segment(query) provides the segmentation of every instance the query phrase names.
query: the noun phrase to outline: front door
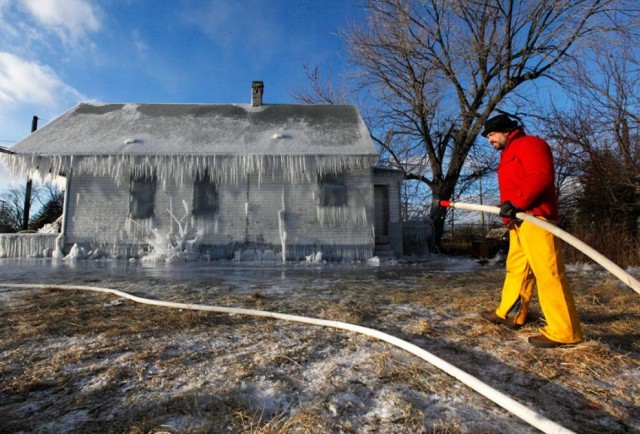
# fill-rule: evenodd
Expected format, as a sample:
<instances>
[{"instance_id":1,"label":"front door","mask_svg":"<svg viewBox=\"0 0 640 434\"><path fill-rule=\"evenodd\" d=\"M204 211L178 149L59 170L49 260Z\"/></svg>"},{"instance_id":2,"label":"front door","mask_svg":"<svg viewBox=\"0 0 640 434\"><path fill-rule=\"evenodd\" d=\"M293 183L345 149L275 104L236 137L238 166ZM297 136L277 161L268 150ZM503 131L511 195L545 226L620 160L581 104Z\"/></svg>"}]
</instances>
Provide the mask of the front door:
<instances>
[{"instance_id":1,"label":"front door","mask_svg":"<svg viewBox=\"0 0 640 434\"><path fill-rule=\"evenodd\" d=\"M387 185L375 185L374 188L375 223L375 244L381 244L388 243L388 233L389 211L389 190Z\"/></svg>"}]
</instances>

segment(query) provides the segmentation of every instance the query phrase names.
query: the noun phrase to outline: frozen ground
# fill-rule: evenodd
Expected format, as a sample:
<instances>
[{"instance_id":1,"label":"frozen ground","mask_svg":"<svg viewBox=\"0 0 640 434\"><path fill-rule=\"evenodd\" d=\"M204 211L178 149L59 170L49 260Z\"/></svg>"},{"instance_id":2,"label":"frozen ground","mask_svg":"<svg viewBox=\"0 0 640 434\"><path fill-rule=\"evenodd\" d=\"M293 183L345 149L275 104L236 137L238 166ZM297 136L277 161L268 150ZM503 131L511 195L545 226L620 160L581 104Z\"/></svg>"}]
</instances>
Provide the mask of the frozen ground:
<instances>
[{"instance_id":1,"label":"frozen ground","mask_svg":"<svg viewBox=\"0 0 640 434\"><path fill-rule=\"evenodd\" d=\"M317 433L536 432L534 428L428 363L393 346L355 333L261 318L188 312L144 306L109 296L83 292L0 288L1 315L0 362L0 432L190 432ZM343 321L381 330L424 348L565 427L581 433L640 432L640 297L600 271L573 266L571 276L588 341L579 346L554 350L531 349L526 340L544 321L534 307L530 324L517 332L482 322L477 313L495 306L504 271L502 265L435 257L426 263L384 263L377 268L363 264L308 264L266 265L222 262L155 265L117 261L0 260L0 282L9 283L104 286L155 299L265 310Z\"/></svg>"}]
</instances>

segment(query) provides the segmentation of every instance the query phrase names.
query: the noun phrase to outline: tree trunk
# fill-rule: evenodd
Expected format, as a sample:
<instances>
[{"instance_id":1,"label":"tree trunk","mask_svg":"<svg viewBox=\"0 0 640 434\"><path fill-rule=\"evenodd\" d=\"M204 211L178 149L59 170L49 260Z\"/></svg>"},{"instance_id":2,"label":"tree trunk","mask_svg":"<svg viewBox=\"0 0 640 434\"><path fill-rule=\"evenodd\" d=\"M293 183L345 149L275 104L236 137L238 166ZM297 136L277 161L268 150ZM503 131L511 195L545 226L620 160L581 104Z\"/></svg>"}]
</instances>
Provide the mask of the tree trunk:
<instances>
[{"instance_id":1,"label":"tree trunk","mask_svg":"<svg viewBox=\"0 0 640 434\"><path fill-rule=\"evenodd\" d=\"M432 184L432 189L434 203L431 208L429 216L432 220L434 227L434 241L437 247L441 247L441 241L444 231L444 227L448 208L442 207L437 204L437 201L442 200L450 200L453 195L457 179L452 177Z\"/></svg>"}]
</instances>

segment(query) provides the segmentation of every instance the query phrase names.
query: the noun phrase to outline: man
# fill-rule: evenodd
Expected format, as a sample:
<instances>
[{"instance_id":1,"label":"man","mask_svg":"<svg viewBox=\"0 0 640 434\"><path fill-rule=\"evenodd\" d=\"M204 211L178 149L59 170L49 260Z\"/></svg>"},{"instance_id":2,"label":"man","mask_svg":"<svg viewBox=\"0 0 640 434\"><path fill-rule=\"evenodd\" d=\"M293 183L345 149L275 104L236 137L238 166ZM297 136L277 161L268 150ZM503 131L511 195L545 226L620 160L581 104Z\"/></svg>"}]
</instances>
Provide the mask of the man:
<instances>
[{"instance_id":1,"label":"man","mask_svg":"<svg viewBox=\"0 0 640 434\"><path fill-rule=\"evenodd\" d=\"M560 241L551 234L531 223L516 219L516 212L525 212L554 223L558 221L558 206L554 180L553 158L548 144L542 139L527 135L516 121L503 114L488 119L482 134L496 150L502 151L497 172L501 199L500 213L509 229L510 243L506 266L506 273L500 304L496 310L481 313L482 317L493 323L506 325L512 328L518 328L526 323L528 308L535 284L537 284L539 303L548 325L539 330L541 334L529 338L529 343L535 347L550 348L582 342L583 336L572 293L566 275Z\"/></svg>"}]
</instances>

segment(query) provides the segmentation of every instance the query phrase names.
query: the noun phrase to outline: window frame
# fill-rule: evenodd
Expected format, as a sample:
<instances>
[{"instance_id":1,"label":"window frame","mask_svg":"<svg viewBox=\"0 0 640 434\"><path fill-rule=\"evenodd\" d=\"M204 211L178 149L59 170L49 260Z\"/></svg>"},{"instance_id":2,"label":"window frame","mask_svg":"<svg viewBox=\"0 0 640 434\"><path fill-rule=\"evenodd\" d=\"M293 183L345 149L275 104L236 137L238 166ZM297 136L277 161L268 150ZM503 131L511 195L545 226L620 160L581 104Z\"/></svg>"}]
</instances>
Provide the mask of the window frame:
<instances>
[{"instance_id":1,"label":"window frame","mask_svg":"<svg viewBox=\"0 0 640 434\"><path fill-rule=\"evenodd\" d=\"M320 192L320 197L319 199L321 207L331 207L336 208L348 206L348 201L349 197L348 192L348 188L345 173L339 174L327 174L320 176L319 180Z\"/></svg>"},{"instance_id":2,"label":"window frame","mask_svg":"<svg viewBox=\"0 0 640 434\"><path fill-rule=\"evenodd\" d=\"M207 170L204 174L196 176L193 182L192 207L192 215L195 217L208 217L216 215L219 210L219 201L218 184L208 176Z\"/></svg>"},{"instance_id":3,"label":"window frame","mask_svg":"<svg viewBox=\"0 0 640 434\"><path fill-rule=\"evenodd\" d=\"M132 174L130 178L129 193L129 214L130 218L137 220L147 219L153 217L155 213L155 196L157 181L155 174L147 175L138 175Z\"/></svg>"}]
</instances>

